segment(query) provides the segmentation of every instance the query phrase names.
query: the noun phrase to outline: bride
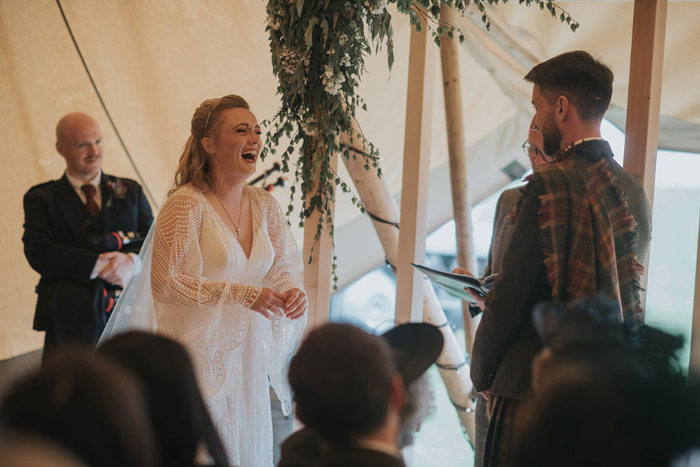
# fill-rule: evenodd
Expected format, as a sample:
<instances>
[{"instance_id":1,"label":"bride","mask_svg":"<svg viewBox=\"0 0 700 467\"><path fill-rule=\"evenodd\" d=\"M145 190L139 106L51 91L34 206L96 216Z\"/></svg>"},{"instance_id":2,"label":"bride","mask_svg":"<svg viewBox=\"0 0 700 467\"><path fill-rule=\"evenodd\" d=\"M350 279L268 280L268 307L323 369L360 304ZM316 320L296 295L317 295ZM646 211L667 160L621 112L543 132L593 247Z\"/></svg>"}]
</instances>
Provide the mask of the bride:
<instances>
[{"instance_id":1,"label":"bride","mask_svg":"<svg viewBox=\"0 0 700 467\"><path fill-rule=\"evenodd\" d=\"M261 149L260 127L245 100L239 96L229 95L203 102L195 111L191 124L191 133L180 160L173 188L159 213L152 238L152 258L147 251L145 266L150 263L150 286L152 290L147 305L159 332L182 342L188 349L194 361L200 386L214 421L225 444L230 463L242 466L273 466L273 448L269 385L275 389L285 414L291 413L290 393L286 377L287 361L301 339L306 320L307 302L302 286L303 268L300 254L278 203L267 191L245 185L245 180L255 172L256 162ZM149 277L145 268L137 293L142 294Z\"/></svg>"}]
</instances>

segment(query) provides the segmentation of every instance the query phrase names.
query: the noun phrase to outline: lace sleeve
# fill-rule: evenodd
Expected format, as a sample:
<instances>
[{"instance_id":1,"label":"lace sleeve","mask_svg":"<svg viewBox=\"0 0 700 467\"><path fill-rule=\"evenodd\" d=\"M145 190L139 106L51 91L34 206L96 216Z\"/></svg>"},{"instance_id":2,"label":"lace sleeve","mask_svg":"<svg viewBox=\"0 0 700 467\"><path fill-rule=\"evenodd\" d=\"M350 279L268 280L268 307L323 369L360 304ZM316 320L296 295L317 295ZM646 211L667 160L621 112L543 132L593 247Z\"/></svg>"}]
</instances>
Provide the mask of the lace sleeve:
<instances>
[{"instance_id":1,"label":"lace sleeve","mask_svg":"<svg viewBox=\"0 0 700 467\"><path fill-rule=\"evenodd\" d=\"M165 204L159 214L155 231L151 280L154 300L160 304L173 306L180 309L185 308L194 313L199 312L206 313L227 304L239 304L249 308L257 299L261 289L257 287L210 280L202 277L203 262L199 244L202 222L202 200L186 194L175 193Z\"/></svg>"},{"instance_id":2,"label":"lace sleeve","mask_svg":"<svg viewBox=\"0 0 700 467\"><path fill-rule=\"evenodd\" d=\"M273 246L275 255L272 266L264 281L265 286L284 292L294 288L303 289L304 267L299 249L278 203L272 196L265 192L260 192L266 207L266 221L269 238ZM274 317L271 324L269 336L265 340L265 345L267 356L267 366L270 382L280 401L284 415L288 415L292 411L291 394L287 379L288 360L295 351L302 337L307 321L307 313L296 321L285 318Z\"/></svg>"},{"instance_id":3,"label":"lace sleeve","mask_svg":"<svg viewBox=\"0 0 700 467\"><path fill-rule=\"evenodd\" d=\"M278 202L268 194L264 194L267 207L267 231L275 253L273 265L264 280L265 286L283 292L287 291L293 288L303 289L304 268L300 252Z\"/></svg>"}]
</instances>

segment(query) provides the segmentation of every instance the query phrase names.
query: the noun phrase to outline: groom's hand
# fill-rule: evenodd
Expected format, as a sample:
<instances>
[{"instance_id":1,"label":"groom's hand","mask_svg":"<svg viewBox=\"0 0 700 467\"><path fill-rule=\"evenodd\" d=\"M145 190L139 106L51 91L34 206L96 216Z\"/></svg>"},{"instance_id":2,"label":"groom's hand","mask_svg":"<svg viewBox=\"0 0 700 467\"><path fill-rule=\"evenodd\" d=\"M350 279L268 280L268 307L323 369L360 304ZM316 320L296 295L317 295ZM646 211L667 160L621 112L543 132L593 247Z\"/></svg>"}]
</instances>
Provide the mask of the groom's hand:
<instances>
[{"instance_id":1,"label":"groom's hand","mask_svg":"<svg viewBox=\"0 0 700 467\"><path fill-rule=\"evenodd\" d=\"M134 263L131 257L127 254L120 252L114 251L112 252L104 253L99 256L100 259L110 261L100 272L98 276L109 283L117 286L123 288L133 276L134 268Z\"/></svg>"}]
</instances>

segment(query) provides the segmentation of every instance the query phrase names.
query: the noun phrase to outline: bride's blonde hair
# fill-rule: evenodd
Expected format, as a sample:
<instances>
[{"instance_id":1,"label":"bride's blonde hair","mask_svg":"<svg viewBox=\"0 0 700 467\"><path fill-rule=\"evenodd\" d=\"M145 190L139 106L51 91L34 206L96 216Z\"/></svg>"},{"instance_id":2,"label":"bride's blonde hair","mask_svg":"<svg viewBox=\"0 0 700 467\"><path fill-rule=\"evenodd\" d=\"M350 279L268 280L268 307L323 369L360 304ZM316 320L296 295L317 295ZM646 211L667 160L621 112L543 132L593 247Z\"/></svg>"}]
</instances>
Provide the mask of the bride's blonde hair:
<instances>
[{"instance_id":1,"label":"bride's blonde hair","mask_svg":"<svg viewBox=\"0 0 700 467\"><path fill-rule=\"evenodd\" d=\"M217 183L214 179L213 166L215 162L210 154L203 148L202 141L206 136L216 140L223 120L222 115L225 110L236 108L242 108L250 110L248 103L241 97L237 95L228 95L220 98L205 100L195 111L191 121L191 134L184 147L175 176L175 189L171 190L169 195L178 188L188 183L205 193L214 190Z\"/></svg>"}]
</instances>

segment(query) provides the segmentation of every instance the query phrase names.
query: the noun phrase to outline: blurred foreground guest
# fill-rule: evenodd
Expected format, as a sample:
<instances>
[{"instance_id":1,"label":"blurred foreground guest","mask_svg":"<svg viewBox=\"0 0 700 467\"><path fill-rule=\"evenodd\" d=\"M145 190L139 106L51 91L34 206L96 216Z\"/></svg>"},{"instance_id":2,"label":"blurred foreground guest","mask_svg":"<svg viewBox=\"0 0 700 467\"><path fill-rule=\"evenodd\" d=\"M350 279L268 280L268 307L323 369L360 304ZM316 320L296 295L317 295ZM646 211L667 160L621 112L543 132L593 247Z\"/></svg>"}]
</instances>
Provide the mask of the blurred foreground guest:
<instances>
[{"instance_id":1,"label":"blurred foreground guest","mask_svg":"<svg viewBox=\"0 0 700 467\"><path fill-rule=\"evenodd\" d=\"M397 445L401 449L413 443L414 437L422 422L432 412L433 394L425 371L436 361L442 350L444 340L441 332L434 326L422 323L409 323L395 327L381 336L390 344L397 368L403 379L407 396L405 405L401 411ZM282 446L282 455L278 467L303 467L315 465L328 447L321 437L311 428L307 427L289 436Z\"/></svg>"},{"instance_id":2,"label":"blurred foreground guest","mask_svg":"<svg viewBox=\"0 0 700 467\"><path fill-rule=\"evenodd\" d=\"M98 467L149 467L155 465L153 451L154 442L142 393L137 382L131 374L117 365L86 350L58 349L48 356L41 371L31 375L14 386L0 406L0 428L43 437L60 445L73 453L88 465Z\"/></svg>"},{"instance_id":3,"label":"blurred foreground guest","mask_svg":"<svg viewBox=\"0 0 700 467\"><path fill-rule=\"evenodd\" d=\"M180 344L163 336L140 332L128 332L110 339L98 348L98 353L113 359L134 373L140 380L146 400L159 451L159 466L190 467L194 465L199 447L204 447L216 466L227 466L228 462L223 444L215 428L198 387L193 367L187 351Z\"/></svg>"},{"instance_id":4,"label":"blurred foreground guest","mask_svg":"<svg viewBox=\"0 0 700 467\"><path fill-rule=\"evenodd\" d=\"M519 443L516 450L517 466L643 466L665 466L700 441L700 393L697 386L688 386L687 378L679 368L676 353L682 346L682 339L650 327L631 322L622 323L618 304L603 297L585 299L568 307L547 304L539 305L534 312L535 325L546 346L535 360L532 371L537 396L519 412L516 432Z\"/></svg>"},{"instance_id":5,"label":"blurred foreground guest","mask_svg":"<svg viewBox=\"0 0 700 467\"><path fill-rule=\"evenodd\" d=\"M294 393L297 417L307 426L314 430L329 443L330 449L322 454L319 466L373 466L404 467L404 463L397 443L400 427L401 413L406 404L406 393L403 381L387 341L349 324L331 323L312 331L302 343L289 368L289 381Z\"/></svg>"},{"instance_id":6,"label":"blurred foreground guest","mask_svg":"<svg viewBox=\"0 0 700 467\"><path fill-rule=\"evenodd\" d=\"M76 457L64 449L46 440L40 438L12 433L4 432L0 434L0 466L7 467L88 467Z\"/></svg>"}]
</instances>

